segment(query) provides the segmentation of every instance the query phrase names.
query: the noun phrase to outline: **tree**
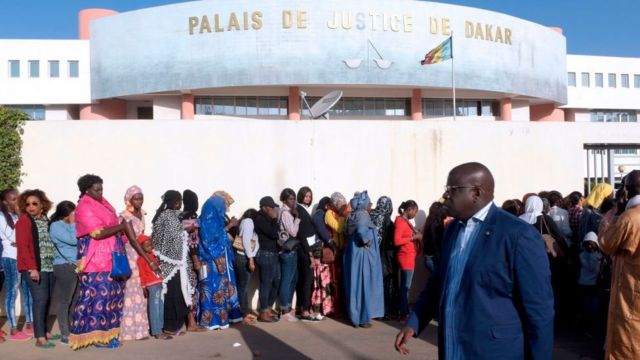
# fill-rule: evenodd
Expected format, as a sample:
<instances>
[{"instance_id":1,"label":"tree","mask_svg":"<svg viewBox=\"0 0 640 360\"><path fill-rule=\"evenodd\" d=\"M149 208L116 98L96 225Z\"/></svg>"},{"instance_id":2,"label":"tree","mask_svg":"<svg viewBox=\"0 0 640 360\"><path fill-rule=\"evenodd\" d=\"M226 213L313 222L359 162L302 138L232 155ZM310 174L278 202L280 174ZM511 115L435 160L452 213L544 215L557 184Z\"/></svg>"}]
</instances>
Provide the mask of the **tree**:
<instances>
[{"instance_id":1,"label":"tree","mask_svg":"<svg viewBox=\"0 0 640 360\"><path fill-rule=\"evenodd\" d=\"M18 109L14 109L0 106L0 189L9 188L17 188L21 183L22 169L22 160L21 156L23 127L26 120L30 119L26 113Z\"/></svg>"}]
</instances>

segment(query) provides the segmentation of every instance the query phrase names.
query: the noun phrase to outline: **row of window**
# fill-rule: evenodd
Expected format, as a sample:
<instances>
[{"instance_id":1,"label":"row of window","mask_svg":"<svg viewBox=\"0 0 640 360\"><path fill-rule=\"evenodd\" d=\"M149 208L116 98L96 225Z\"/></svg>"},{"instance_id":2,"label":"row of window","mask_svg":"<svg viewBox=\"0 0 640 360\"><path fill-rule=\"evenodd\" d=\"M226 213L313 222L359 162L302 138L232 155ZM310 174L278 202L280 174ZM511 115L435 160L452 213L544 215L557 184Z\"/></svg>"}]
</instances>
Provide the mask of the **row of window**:
<instances>
[{"instance_id":1,"label":"row of window","mask_svg":"<svg viewBox=\"0 0 640 360\"><path fill-rule=\"evenodd\" d=\"M497 116L499 113L499 105L497 101L489 100L479 100L461 99L456 101L456 116ZM427 116L441 117L445 117L453 116L453 101L444 99L423 99L423 114Z\"/></svg>"},{"instance_id":2,"label":"row of window","mask_svg":"<svg viewBox=\"0 0 640 360\"><path fill-rule=\"evenodd\" d=\"M33 78L40 78L40 60L28 60L28 77ZM60 78L60 60L48 60L48 76L51 78ZM12 78L17 78L21 77L21 60L9 60L9 76ZM75 60L69 60L67 63L67 74L69 78L79 78L79 61Z\"/></svg>"},{"instance_id":3,"label":"row of window","mask_svg":"<svg viewBox=\"0 0 640 360\"><path fill-rule=\"evenodd\" d=\"M616 73L607 73L607 84L609 88L614 88L618 87L617 81L618 77ZM604 88L604 73L594 73L594 86L597 88ZM581 87L591 87L591 74L587 72L581 72ZM620 74L620 88L630 88L630 74ZM568 86L576 87L577 85L576 72L568 72ZM633 88L640 88L640 74L633 74Z\"/></svg>"},{"instance_id":4,"label":"row of window","mask_svg":"<svg viewBox=\"0 0 640 360\"><path fill-rule=\"evenodd\" d=\"M8 108L18 109L24 111L28 115L30 120L45 120L45 107L42 105L7 105Z\"/></svg>"},{"instance_id":5,"label":"row of window","mask_svg":"<svg viewBox=\"0 0 640 360\"><path fill-rule=\"evenodd\" d=\"M593 111L590 113L592 122L637 122L637 116L636 111L630 110L601 110L597 111Z\"/></svg>"}]
</instances>

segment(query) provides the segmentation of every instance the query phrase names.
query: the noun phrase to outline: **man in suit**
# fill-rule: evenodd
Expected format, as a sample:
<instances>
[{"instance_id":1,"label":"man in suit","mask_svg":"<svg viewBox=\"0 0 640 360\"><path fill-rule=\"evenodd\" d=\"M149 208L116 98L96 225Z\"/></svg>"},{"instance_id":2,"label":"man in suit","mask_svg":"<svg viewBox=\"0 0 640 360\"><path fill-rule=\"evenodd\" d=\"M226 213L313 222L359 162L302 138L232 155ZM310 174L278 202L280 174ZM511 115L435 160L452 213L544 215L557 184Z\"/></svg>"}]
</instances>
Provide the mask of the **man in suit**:
<instances>
[{"instance_id":1,"label":"man in suit","mask_svg":"<svg viewBox=\"0 0 640 360\"><path fill-rule=\"evenodd\" d=\"M450 170L443 199L448 213L455 218L446 229L444 238L440 264L430 277L405 326L396 337L395 347L402 354L408 354L407 341L426 327L432 318L437 316L439 320L439 358L451 360L470 359L552 359L554 303L549 265L542 238L535 228L493 205L494 180L490 170L480 163L465 163Z\"/></svg>"}]
</instances>

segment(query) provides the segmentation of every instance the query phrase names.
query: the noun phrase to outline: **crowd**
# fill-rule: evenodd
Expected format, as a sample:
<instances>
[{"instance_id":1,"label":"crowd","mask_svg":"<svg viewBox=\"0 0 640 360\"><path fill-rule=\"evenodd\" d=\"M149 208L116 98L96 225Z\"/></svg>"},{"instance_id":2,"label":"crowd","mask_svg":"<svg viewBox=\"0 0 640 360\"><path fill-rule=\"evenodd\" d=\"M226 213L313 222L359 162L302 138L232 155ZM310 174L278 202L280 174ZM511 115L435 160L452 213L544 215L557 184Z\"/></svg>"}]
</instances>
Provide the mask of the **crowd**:
<instances>
[{"instance_id":1,"label":"crowd","mask_svg":"<svg viewBox=\"0 0 640 360\"><path fill-rule=\"evenodd\" d=\"M315 209L312 189L303 186L297 193L288 187L281 192L279 205L270 195L260 199L258 209L247 209L240 219L227 215L235 199L222 190L208 197L200 209L198 196L191 190L165 192L160 206L153 215L150 229L146 228L143 190L137 186L130 187L124 194L124 210L119 213L103 196L103 181L99 176L88 174L78 179L79 201L60 201L50 217L53 204L44 191L5 189L0 194L0 237L2 241L2 272L5 291L4 307L10 329L8 334L0 334L0 340L26 341L35 338L36 347L53 348L58 340L74 349L90 346L118 348L121 341L153 338L165 341L189 332L224 329L237 322L249 325L257 322L298 321L317 322L329 315L347 319L356 327L369 328L373 318L406 319L409 313L408 291L411 285L416 256L422 247L422 234L412 224L419 207L412 199L401 203L398 217L392 221L393 207L390 197L380 197L374 210L367 191L357 192L350 201L338 192L320 199ZM254 273L258 282L258 310L252 312L248 291ZM19 330L15 303L20 290L25 323ZM55 335L48 311L54 304L60 332Z\"/></svg>"},{"instance_id":2,"label":"crowd","mask_svg":"<svg viewBox=\"0 0 640 360\"><path fill-rule=\"evenodd\" d=\"M424 264L431 273L438 274L446 229L455 216L446 202L454 192L476 186L447 186L443 198L430 205L424 226L418 230L414 224L419 205L411 199L401 203L393 220L394 207L390 198L382 195L373 207L367 191L357 192L349 202L339 191L319 200L314 209L314 194L309 187L282 190L278 205L270 195L259 200L257 209L246 209L240 219L227 215L235 199L222 190L208 197L200 209L198 196L190 190L165 192L151 222L152 228L146 229L143 190L133 185L124 194L124 210L119 213L102 195L103 179L89 174L78 179L79 201L60 201L49 218L53 205L44 191L7 189L0 193L0 237L2 241L2 277L5 288L4 307L11 333L0 335L0 343L8 340L24 341L35 338L37 347L52 348L57 340L75 349L91 346L117 348L123 340L155 339L166 340L191 332L224 329L233 323L296 321L318 322L328 315L347 319L354 327L369 328L374 317L407 321L410 314L409 295L418 254L424 254ZM611 258L599 250L598 233L620 213L624 194L613 197L614 189L606 183L596 185L585 199L578 191L564 197L557 190L526 194L523 198L505 201L501 208L529 224L541 235L547 255L557 324L582 325L586 336L604 336L611 283ZM249 300L248 289L253 276L258 276L258 308L254 316ZM25 325L19 330L14 304L20 290ZM54 334L48 313L51 302L55 305L60 334Z\"/></svg>"}]
</instances>

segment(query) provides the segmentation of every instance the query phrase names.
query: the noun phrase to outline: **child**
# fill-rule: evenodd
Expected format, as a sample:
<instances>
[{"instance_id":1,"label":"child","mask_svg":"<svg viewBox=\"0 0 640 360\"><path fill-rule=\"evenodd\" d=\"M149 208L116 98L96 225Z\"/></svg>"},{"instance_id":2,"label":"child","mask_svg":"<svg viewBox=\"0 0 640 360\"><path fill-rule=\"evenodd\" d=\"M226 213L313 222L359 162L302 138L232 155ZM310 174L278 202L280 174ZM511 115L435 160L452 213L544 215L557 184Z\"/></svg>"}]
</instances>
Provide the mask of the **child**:
<instances>
[{"instance_id":1,"label":"child","mask_svg":"<svg viewBox=\"0 0 640 360\"><path fill-rule=\"evenodd\" d=\"M137 261L139 269L141 285L145 296L148 300L148 309L151 331L151 335L157 339L167 340L172 339L172 336L162 333L164 313L164 306L162 298L162 280L161 276L155 274L148 263L140 256ZM159 266L158 260L153 253L153 243L151 238L144 235L140 235L137 240L151 261Z\"/></svg>"},{"instance_id":2,"label":"child","mask_svg":"<svg viewBox=\"0 0 640 360\"><path fill-rule=\"evenodd\" d=\"M581 302L581 308L583 323L586 328L585 330L587 335L593 334L595 327L595 321L598 309L598 294L596 285L598 276L600 272L601 262L603 257L598 248L597 235L593 232L588 232L585 236L581 244L583 249L579 256L580 262L580 273L578 285Z\"/></svg>"}]
</instances>

